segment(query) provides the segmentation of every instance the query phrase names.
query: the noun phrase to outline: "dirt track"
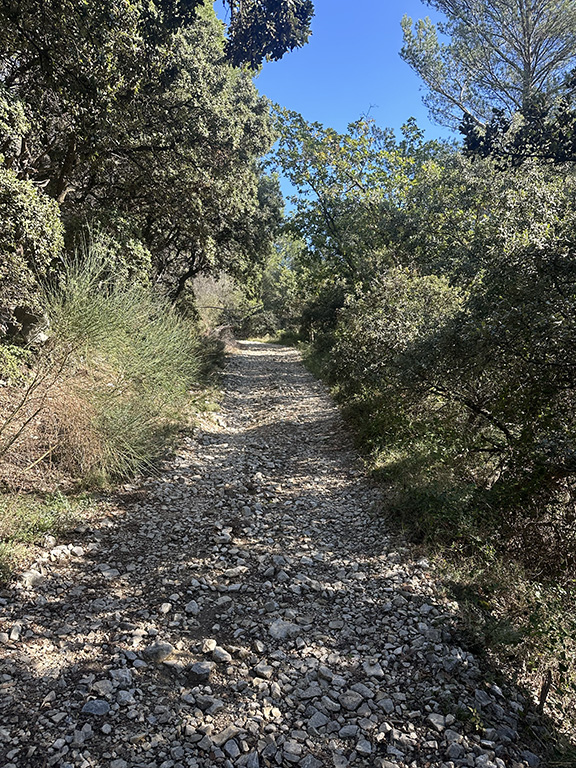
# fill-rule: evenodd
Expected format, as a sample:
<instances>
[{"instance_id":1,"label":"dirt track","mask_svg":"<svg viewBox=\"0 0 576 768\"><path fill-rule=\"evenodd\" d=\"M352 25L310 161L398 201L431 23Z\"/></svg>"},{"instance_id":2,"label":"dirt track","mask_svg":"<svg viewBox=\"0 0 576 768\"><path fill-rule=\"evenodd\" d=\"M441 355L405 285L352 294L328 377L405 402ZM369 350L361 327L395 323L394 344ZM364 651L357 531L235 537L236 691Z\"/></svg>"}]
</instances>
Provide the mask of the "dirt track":
<instances>
[{"instance_id":1,"label":"dirt track","mask_svg":"<svg viewBox=\"0 0 576 768\"><path fill-rule=\"evenodd\" d=\"M188 768L282 766L379 766L511 768L539 764L519 733L527 703L515 689L494 684L454 634L454 606L440 599L427 561L416 561L391 537L378 516L380 493L366 481L338 414L323 387L304 370L294 349L243 342L228 364L221 412L185 441L162 475L128 489L107 518L77 533L70 543L49 546L29 571L0 600L0 767Z\"/></svg>"}]
</instances>

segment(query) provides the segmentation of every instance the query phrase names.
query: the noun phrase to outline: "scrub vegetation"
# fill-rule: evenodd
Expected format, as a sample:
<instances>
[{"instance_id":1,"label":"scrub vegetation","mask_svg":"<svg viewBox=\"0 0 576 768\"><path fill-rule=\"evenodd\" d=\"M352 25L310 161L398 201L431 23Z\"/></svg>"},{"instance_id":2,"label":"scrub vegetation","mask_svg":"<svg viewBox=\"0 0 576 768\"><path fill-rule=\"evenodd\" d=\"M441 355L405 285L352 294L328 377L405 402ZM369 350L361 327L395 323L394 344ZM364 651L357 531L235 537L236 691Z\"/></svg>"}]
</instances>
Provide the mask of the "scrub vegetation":
<instances>
[{"instance_id":1,"label":"scrub vegetation","mask_svg":"<svg viewBox=\"0 0 576 768\"><path fill-rule=\"evenodd\" d=\"M576 174L566 150L573 138L574 5L570 4L477 2L429 2L446 15L440 30L428 21L404 20L405 44L402 55L425 80L431 112L441 121L462 126L466 144L426 141L414 121L408 120L399 137L363 118L341 133L279 107L276 115L282 138L274 160L296 189L284 233L293 240L285 259L296 281L297 308L285 328L296 326L310 368L330 384L375 477L389 489L385 513L421 548L438 558L451 591L463 605L463 630L531 688L539 704L573 726L576 714L576 629L572 612L576 591L576 383L574 363L576 302L575 234ZM561 51L526 80L518 41L531 32L524 19L531 20L533 35L549 51ZM561 28L551 13L565 14ZM538 156L538 135L545 151Z\"/></svg>"}]
</instances>

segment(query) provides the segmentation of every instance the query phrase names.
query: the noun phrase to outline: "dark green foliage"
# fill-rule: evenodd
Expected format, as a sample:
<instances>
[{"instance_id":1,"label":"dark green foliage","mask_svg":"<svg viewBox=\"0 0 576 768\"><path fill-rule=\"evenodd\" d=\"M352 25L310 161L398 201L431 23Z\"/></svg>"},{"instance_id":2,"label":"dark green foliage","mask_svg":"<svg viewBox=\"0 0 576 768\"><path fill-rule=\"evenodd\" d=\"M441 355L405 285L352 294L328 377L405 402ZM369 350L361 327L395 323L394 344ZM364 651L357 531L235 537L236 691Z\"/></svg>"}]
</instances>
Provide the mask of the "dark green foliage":
<instances>
[{"instance_id":1,"label":"dark green foliage","mask_svg":"<svg viewBox=\"0 0 576 768\"><path fill-rule=\"evenodd\" d=\"M39 282L49 276L63 248L63 233L57 204L38 191L35 185L28 181L22 180L11 170L0 166L0 322L4 327L0 329L0 335L14 335L21 327L17 314L22 313L40 312Z\"/></svg>"},{"instance_id":2,"label":"dark green foliage","mask_svg":"<svg viewBox=\"0 0 576 768\"><path fill-rule=\"evenodd\" d=\"M464 136L464 152L471 157L494 158L502 168L519 166L531 159L555 163L575 162L576 158L576 112L574 108L572 94L551 102L541 95L533 99L531 103L511 117L506 115L502 110L494 110L491 119L484 125L465 115L459 130Z\"/></svg>"},{"instance_id":3,"label":"dark green foliage","mask_svg":"<svg viewBox=\"0 0 576 768\"><path fill-rule=\"evenodd\" d=\"M118 247L118 269L134 258L149 258L148 276L176 301L197 273L224 269L239 275L249 273L252 264L266 258L281 209L276 185L264 177L257 161L269 149L274 139L267 101L259 96L248 73L232 67L223 57L224 41L223 26L209 6L190 2L184 11L178 4L167 4L157 9L138 3L131 5L49 3L37 26L33 24L34 2L4 9L6 25L0 35L5 41L0 109L0 139L5 165L58 202L66 228L67 246L73 251L87 224L112 239ZM35 55L39 45L44 55Z\"/></svg>"},{"instance_id":4,"label":"dark green foliage","mask_svg":"<svg viewBox=\"0 0 576 768\"><path fill-rule=\"evenodd\" d=\"M446 278L420 275L413 270L392 269L361 294L351 297L340 314L335 343L327 367L330 377L337 385L338 397L344 402L346 414L356 426L362 445L374 453L380 476L397 487L399 494L398 506L404 518L414 515L418 508L421 535L438 534L440 527L455 536L466 522L455 522L463 497L469 493L461 455L467 444L466 416L437 392L434 367L437 362L437 346L454 318L461 312L465 299L463 292L450 286Z\"/></svg>"},{"instance_id":5,"label":"dark green foliage","mask_svg":"<svg viewBox=\"0 0 576 768\"><path fill-rule=\"evenodd\" d=\"M520 165L529 158L560 163L574 160L576 149L574 103L574 67L576 63L576 11L572 0L544 0L538 3L522 0L513 4L500 0L424 0L445 15L443 21L434 26L427 17L413 25L410 17L403 18L404 44L401 55L422 78L429 91L425 100L435 118L460 129L465 137L464 146L467 155L496 158L502 167Z\"/></svg>"},{"instance_id":6,"label":"dark green foliage","mask_svg":"<svg viewBox=\"0 0 576 768\"><path fill-rule=\"evenodd\" d=\"M189 303L190 282L197 274L224 271L246 281L267 260L282 205L276 181L265 176L258 162L274 142L268 102L257 94L249 72L233 67L225 55L224 25L218 21L210 4L199 0L170 0L157 3L135 3L17 0L0 6L0 165L4 230L0 235L2 301L11 313L16 294L26 313L38 311L37 279L58 278L62 218L67 252L78 252L87 236L97 233L101 248L107 250L109 269L117 281L152 282L178 306ZM309 2L231 4L233 18L228 39L229 52L235 63L258 63L266 54L278 59L285 51L305 42L313 8Z\"/></svg>"},{"instance_id":7,"label":"dark green foliage","mask_svg":"<svg viewBox=\"0 0 576 768\"><path fill-rule=\"evenodd\" d=\"M101 172L105 179L114 178L117 192L113 207L136 223L146 246L153 255L153 271L173 299L181 295L190 279L202 272L225 270L237 275L249 272L250 264L263 258L269 249L280 206L273 187L262 176L256 160L269 149L273 140L267 102L258 95L248 74L231 69L221 58L222 41L217 20L209 13L175 40L174 64L179 74L169 88L137 104L118 130L116 160L107 162ZM142 140L142 121L144 114L147 139Z\"/></svg>"},{"instance_id":8,"label":"dark green foliage","mask_svg":"<svg viewBox=\"0 0 576 768\"><path fill-rule=\"evenodd\" d=\"M226 48L229 57L233 64L238 65L246 63L253 68L259 66L265 57L271 60L278 60L289 50L303 46L308 40L310 33L310 25L314 11L312 0L230 0L231 20Z\"/></svg>"},{"instance_id":9,"label":"dark green foliage","mask_svg":"<svg viewBox=\"0 0 576 768\"><path fill-rule=\"evenodd\" d=\"M155 51L169 42L172 33L194 23L198 8L212 6L205 0L161 0L154 2L119 3L112 0L102 0L98 3L76 2L69 0L14 0L3 3L0 9L1 47L9 60L14 52L27 51L18 61L12 61L8 77L10 83L29 77L31 72L38 69L55 83L66 73L89 98L98 98L98 80L104 76L111 90L137 87L140 78L148 68L155 68L160 62ZM279 60L287 51L305 44L310 33L310 24L314 10L311 0L292 2L285 0L248 0L240 4L237 0L224 0L233 16L228 30L227 51L232 64L256 66L266 57ZM114 84L110 76L121 60L125 61L124 80Z\"/></svg>"},{"instance_id":10,"label":"dark green foliage","mask_svg":"<svg viewBox=\"0 0 576 768\"><path fill-rule=\"evenodd\" d=\"M7 387L2 402L0 453L11 482L17 483L10 462L23 474L53 469L82 484L118 479L150 466L185 422L191 388L206 384L203 376L222 354L222 345L211 343L208 355L200 349L191 283L195 275L225 272L250 285L256 283L271 252L282 205L277 180L264 174L260 160L274 142L269 103L256 92L251 72L265 56L276 59L307 41L313 8L310 1L225 3L234 13L228 31L205 0L101 0L8 0L0 4L0 383ZM0 558L15 559L0 531ZM0 523L19 510L8 509ZM26 444L32 454L26 470Z\"/></svg>"}]
</instances>

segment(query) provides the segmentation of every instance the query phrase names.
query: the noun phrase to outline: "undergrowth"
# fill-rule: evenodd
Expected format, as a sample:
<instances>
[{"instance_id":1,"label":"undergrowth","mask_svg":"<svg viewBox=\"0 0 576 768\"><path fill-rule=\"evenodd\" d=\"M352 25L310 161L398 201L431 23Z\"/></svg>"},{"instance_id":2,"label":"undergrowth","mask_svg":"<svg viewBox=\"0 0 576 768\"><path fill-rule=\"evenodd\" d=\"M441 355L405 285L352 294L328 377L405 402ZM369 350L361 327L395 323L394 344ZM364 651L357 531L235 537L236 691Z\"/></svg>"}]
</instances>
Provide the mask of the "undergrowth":
<instances>
[{"instance_id":1,"label":"undergrowth","mask_svg":"<svg viewBox=\"0 0 576 768\"><path fill-rule=\"evenodd\" d=\"M56 383L58 406L57 444L52 455L59 460L87 486L100 484L137 473L152 464L186 420L186 410L190 389L198 383L206 363L202 358L197 332L192 323L179 317L169 303L144 286L119 284L107 279L105 265L98 254L68 262L64 281L47 291L46 303L52 326L50 347L45 354L50 356L50 364L62 370Z\"/></svg>"},{"instance_id":2,"label":"undergrowth","mask_svg":"<svg viewBox=\"0 0 576 768\"><path fill-rule=\"evenodd\" d=\"M0 578L7 579L14 568L26 561L31 546L40 543L47 532L59 537L87 511L80 491L109 486L143 471L153 471L158 459L165 457L178 433L192 426L195 413L211 408L216 384L214 373L223 362L223 345L216 339L201 339L193 322L179 316L169 303L146 286L112 280L105 254L95 248L67 262L65 274L57 285L47 285L43 303L50 320L49 342L35 352L8 345L0 347L0 514Z\"/></svg>"},{"instance_id":3,"label":"undergrowth","mask_svg":"<svg viewBox=\"0 0 576 768\"><path fill-rule=\"evenodd\" d=\"M27 559L30 549L30 545L41 544L47 534L61 536L77 525L86 515L93 502L86 496L69 497L59 492L41 496L19 493L7 493L0 495L0 582L7 581L15 568Z\"/></svg>"},{"instance_id":4,"label":"undergrowth","mask_svg":"<svg viewBox=\"0 0 576 768\"><path fill-rule=\"evenodd\" d=\"M387 488L388 503L382 512L418 549L434 561L449 597L457 600L461 610L461 628L473 650L495 659L500 667L531 691L536 707L554 716L571 737L576 729L576 618L574 614L576 580L565 566L526 544L519 527L496 517L501 511L488 508L464 473L458 473L458 435L444 435L423 429L417 420L406 418L401 401L393 402L368 389L361 396L362 387L355 386L351 392L331 375L330 350L318 350L312 344L301 344L303 359L308 369L331 386L333 395L352 430L367 467L375 480ZM563 766L571 748L565 743L558 743L550 749L558 749L554 765Z\"/></svg>"}]
</instances>

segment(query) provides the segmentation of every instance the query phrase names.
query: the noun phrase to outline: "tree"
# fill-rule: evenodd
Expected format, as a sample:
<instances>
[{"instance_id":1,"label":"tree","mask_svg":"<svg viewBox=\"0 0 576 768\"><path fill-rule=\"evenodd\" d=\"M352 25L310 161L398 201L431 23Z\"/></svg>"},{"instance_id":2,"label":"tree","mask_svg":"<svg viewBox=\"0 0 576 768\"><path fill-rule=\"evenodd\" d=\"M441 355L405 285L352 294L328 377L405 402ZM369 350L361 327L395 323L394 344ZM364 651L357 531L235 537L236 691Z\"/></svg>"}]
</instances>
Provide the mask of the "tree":
<instances>
[{"instance_id":1,"label":"tree","mask_svg":"<svg viewBox=\"0 0 576 768\"><path fill-rule=\"evenodd\" d=\"M561 93L566 74L576 65L576 4L570 0L426 0L427 4L445 14L446 20L436 26L429 19L419 20L413 28L411 19L405 16L402 22L405 42L400 55L423 79L429 91L425 100L433 116L440 122L457 127L464 114L474 121L484 123L490 119L493 108L501 109L507 115L527 108L537 93L552 98ZM448 42L442 42L437 34L448 36Z\"/></svg>"},{"instance_id":2,"label":"tree","mask_svg":"<svg viewBox=\"0 0 576 768\"><path fill-rule=\"evenodd\" d=\"M118 88L134 85L141 71L133 62L142 62L150 52L167 41L172 33L194 22L196 11L210 0L158 0L149 4L140 0L130 3L119 3L109 0L93 3L68 0L11 0L0 5L0 48L4 60L8 65L7 78L23 77L38 67L47 77L60 78L65 74L76 80L79 87L87 89L106 71L111 72L119 59L127 59L129 78L118 82ZM232 13L226 51L234 65L258 66L266 56L278 60L288 51L307 43L314 9L311 0L222 0Z\"/></svg>"},{"instance_id":3,"label":"tree","mask_svg":"<svg viewBox=\"0 0 576 768\"><path fill-rule=\"evenodd\" d=\"M576 111L573 101L573 94L569 94L559 100L551 103L543 97L535 97L529 105L512 116L508 116L501 110L494 110L491 119L484 126L465 115L459 130L464 136L464 152L470 157L494 158L502 169L508 166L519 166L531 159L558 164L576 161Z\"/></svg>"},{"instance_id":4,"label":"tree","mask_svg":"<svg viewBox=\"0 0 576 768\"><path fill-rule=\"evenodd\" d=\"M0 31L5 41L5 55L0 57L0 145L5 166L58 202L66 228L68 248L87 225L110 236L129 259L143 249L151 256L152 276L175 301L198 272L225 268L232 273L248 272L250 261L265 257L279 216L280 200L271 183L264 178L257 160L271 148L273 136L268 102L258 95L248 70L234 67L224 57L224 28L209 4L165 2L155 10L149 4L80 3L52 0L35 23L33 0L3 6L7 24Z\"/></svg>"},{"instance_id":5,"label":"tree","mask_svg":"<svg viewBox=\"0 0 576 768\"><path fill-rule=\"evenodd\" d=\"M397 142L392 131L379 129L371 119L361 119L350 125L347 133L341 134L318 123L307 123L300 114L280 109L278 119L281 141L275 154L276 161L299 193L291 199L295 207L288 225L304 240L310 269L316 273L318 280L340 278L351 285L356 281L372 280L372 270L395 261L394 251L389 247L393 241L397 221L418 168L437 148L436 143L424 143L422 134L412 120L403 127L403 138Z\"/></svg>"},{"instance_id":6,"label":"tree","mask_svg":"<svg viewBox=\"0 0 576 768\"><path fill-rule=\"evenodd\" d=\"M271 148L274 138L267 100L259 96L249 74L230 65L222 56L224 41L220 25L211 8L205 8L193 25L175 35L169 61L172 74L167 84L160 83L135 96L104 135L104 145L97 162L84 173L79 184L86 187L77 201L85 211L97 201L100 213L113 220L119 215L128 218L153 255L154 277L174 300L180 297L192 278L202 272L226 271L237 277L248 272L250 263L259 261L271 246L281 204L276 185L264 177L258 159Z\"/></svg>"},{"instance_id":7,"label":"tree","mask_svg":"<svg viewBox=\"0 0 576 768\"><path fill-rule=\"evenodd\" d=\"M306 283L306 278L300 263L300 256L303 244L286 233L281 233L277 238L268 260L264 267L256 295L259 300L261 309L248 319L246 331L248 335L261 335L280 331L293 334L297 332L303 306L303 288Z\"/></svg>"},{"instance_id":8,"label":"tree","mask_svg":"<svg viewBox=\"0 0 576 768\"><path fill-rule=\"evenodd\" d=\"M231 22L229 26L229 37L226 48L229 57L233 64L238 65L246 63L254 69L260 65L264 57L274 60L280 59L287 51L304 45L310 36L310 24L314 11L312 0L229 0L231 15Z\"/></svg>"},{"instance_id":9,"label":"tree","mask_svg":"<svg viewBox=\"0 0 576 768\"><path fill-rule=\"evenodd\" d=\"M405 511L424 517L423 527L469 536L471 522L481 531L480 539L506 544L550 569L555 558L576 560L573 535L573 513L576 496L576 418L576 368L571 350L576 341L575 213L576 177L572 168L561 176L553 169L529 162L519 171L498 172L492 162L470 162L455 153L435 157L417 166L404 195L389 203L398 207L388 234L388 250L401 266L380 260L369 281L343 284L336 269L306 308L304 322L316 351L367 446L375 449L375 457L385 476L407 491L400 504ZM554 556L546 557L541 541Z\"/></svg>"}]
</instances>

